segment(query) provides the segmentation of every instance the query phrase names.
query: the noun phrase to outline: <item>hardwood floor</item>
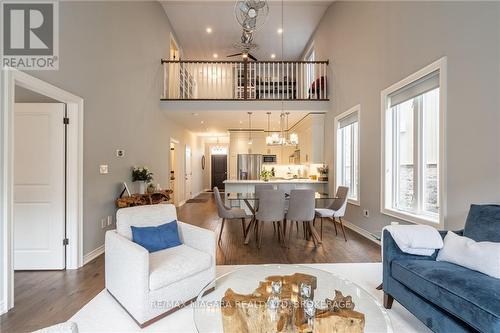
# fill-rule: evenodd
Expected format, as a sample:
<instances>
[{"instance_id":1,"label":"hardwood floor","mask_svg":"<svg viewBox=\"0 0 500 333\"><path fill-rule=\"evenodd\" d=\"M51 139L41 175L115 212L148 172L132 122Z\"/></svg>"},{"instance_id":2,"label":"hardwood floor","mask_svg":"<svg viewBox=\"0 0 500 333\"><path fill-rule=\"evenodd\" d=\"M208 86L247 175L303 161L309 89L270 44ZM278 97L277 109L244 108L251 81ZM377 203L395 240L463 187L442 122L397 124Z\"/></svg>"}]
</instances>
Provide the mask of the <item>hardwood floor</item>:
<instances>
[{"instance_id":1,"label":"hardwood floor","mask_svg":"<svg viewBox=\"0 0 500 333\"><path fill-rule=\"evenodd\" d=\"M46 271L32 272L24 271L15 273L15 308L0 317L0 332L28 332L68 320L73 315L104 288L104 256L102 255L78 270L66 271ZM258 249L253 239L248 246L243 245L243 236L240 220L226 222L221 244L217 249L217 265L279 263L325 263L348 262L380 262L380 247L356 233L346 228L348 242L345 242L341 233L336 236L332 223L325 220L323 231L323 245L315 249L313 242L302 239L302 229L299 225L299 238L294 227L289 249L281 248L274 234L272 224L265 227L262 248ZM220 220L217 215L215 201L212 193L205 193L199 196L208 200L202 203L188 203L178 209L178 219L185 222L218 232L220 227Z\"/></svg>"},{"instance_id":2,"label":"hardwood floor","mask_svg":"<svg viewBox=\"0 0 500 333\"><path fill-rule=\"evenodd\" d=\"M299 225L299 233L298 238L294 223L289 249L280 246L274 233L272 223L265 226L262 246L259 250L253 238L248 246L243 245L243 234L240 220L228 220L225 225L221 243L217 250L217 265L281 263L295 264L300 263L335 263L358 262L381 262L380 247L364 237L346 228L348 243L344 240L338 224L339 235L335 235L335 230L332 222L325 219L323 227L323 245L315 248L313 242L304 240L302 236L302 225ZM221 222L217 215L216 205L212 193L204 193L199 196L209 200L202 204L186 204L178 209L178 219L208 229L212 230L218 234ZM316 223L319 232L319 218Z\"/></svg>"},{"instance_id":3,"label":"hardwood floor","mask_svg":"<svg viewBox=\"0 0 500 333\"><path fill-rule=\"evenodd\" d=\"M0 332L16 333L21 332L28 332L66 321L101 291L104 287L104 255L103 254L78 270L58 271L21 271L15 272L15 305L13 309L0 317Z\"/></svg>"}]
</instances>

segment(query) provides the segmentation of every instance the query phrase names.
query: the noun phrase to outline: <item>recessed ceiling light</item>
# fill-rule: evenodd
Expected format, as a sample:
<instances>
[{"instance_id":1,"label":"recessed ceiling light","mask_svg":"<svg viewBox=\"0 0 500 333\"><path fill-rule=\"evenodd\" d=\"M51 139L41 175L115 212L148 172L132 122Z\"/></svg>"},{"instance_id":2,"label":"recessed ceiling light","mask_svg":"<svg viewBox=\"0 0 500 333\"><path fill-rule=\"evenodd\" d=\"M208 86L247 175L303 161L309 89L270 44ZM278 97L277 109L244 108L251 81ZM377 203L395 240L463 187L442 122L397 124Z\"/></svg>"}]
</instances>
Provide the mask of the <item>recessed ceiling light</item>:
<instances>
[{"instance_id":1,"label":"recessed ceiling light","mask_svg":"<svg viewBox=\"0 0 500 333\"><path fill-rule=\"evenodd\" d=\"M213 58L218 58L218 54L216 53L214 53L213 56Z\"/></svg>"},{"instance_id":2,"label":"recessed ceiling light","mask_svg":"<svg viewBox=\"0 0 500 333\"><path fill-rule=\"evenodd\" d=\"M283 28L278 28L277 32L278 34L282 34L283 32Z\"/></svg>"},{"instance_id":3,"label":"recessed ceiling light","mask_svg":"<svg viewBox=\"0 0 500 333\"><path fill-rule=\"evenodd\" d=\"M241 120L238 122L241 124L244 122Z\"/></svg>"},{"instance_id":4,"label":"recessed ceiling light","mask_svg":"<svg viewBox=\"0 0 500 333\"><path fill-rule=\"evenodd\" d=\"M273 54L271 54L271 58L274 59L276 58L276 56L273 52Z\"/></svg>"},{"instance_id":5,"label":"recessed ceiling light","mask_svg":"<svg viewBox=\"0 0 500 333\"><path fill-rule=\"evenodd\" d=\"M205 124L204 123L203 119L202 121L200 121L201 124Z\"/></svg>"},{"instance_id":6,"label":"recessed ceiling light","mask_svg":"<svg viewBox=\"0 0 500 333\"><path fill-rule=\"evenodd\" d=\"M206 30L206 31L208 34L212 33L212 28L211 27L207 27Z\"/></svg>"}]
</instances>

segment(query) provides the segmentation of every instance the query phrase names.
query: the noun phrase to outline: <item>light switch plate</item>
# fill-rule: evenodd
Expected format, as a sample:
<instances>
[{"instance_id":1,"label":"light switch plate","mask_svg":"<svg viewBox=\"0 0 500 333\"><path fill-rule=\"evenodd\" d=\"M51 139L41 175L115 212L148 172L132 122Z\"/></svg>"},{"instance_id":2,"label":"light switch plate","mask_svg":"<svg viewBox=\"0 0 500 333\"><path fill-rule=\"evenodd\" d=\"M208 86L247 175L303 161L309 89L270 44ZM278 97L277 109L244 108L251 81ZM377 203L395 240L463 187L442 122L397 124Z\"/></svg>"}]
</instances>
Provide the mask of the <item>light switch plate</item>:
<instances>
[{"instance_id":1,"label":"light switch plate","mask_svg":"<svg viewBox=\"0 0 500 333\"><path fill-rule=\"evenodd\" d=\"M101 165L100 164L99 169L100 174L108 174L108 165Z\"/></svg>"}]
</instances>

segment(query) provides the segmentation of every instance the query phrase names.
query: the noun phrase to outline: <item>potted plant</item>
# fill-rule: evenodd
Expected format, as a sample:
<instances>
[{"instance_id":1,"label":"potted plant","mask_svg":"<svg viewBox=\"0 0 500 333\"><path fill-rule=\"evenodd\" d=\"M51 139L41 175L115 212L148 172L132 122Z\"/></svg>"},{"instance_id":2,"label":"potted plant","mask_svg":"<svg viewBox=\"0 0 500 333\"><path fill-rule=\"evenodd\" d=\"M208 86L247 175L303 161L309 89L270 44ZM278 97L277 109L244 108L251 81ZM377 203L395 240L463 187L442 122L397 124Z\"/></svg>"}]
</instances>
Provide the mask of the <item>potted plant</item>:
<instances>
[{"instance_id":1,"label":"potted plant","mask_svg":"<svg viewBox=\"0 0 500 333\"><path fill-rule=\"evenodd\" d=\"M324 164L323 165L317 168L317 170L319 174L318 180L321 181L328 181L328 165Z\"/></svg>"},{"instance_id":2,"label":"potted plant","mask_svg":"<svg viewBox=\"0 0 500 333\"><path fill-rule=\"evenodd\" d=\"M132 170L132 181L135 182L139 182L139 193L141 194L145 194L146 192L146 185L152 182L153 178L153 173L146 167L134 167Z\"/></svg>"},{"instance_id":3,"label":"potted plant","mask_svg":"<svg viewBox=\"0 0 500 333\"><path fill-rule=\"evenodd\" d=\"M272 172L267 170L262 170L260 174L260 178L264 181L266 182L269 181L272 176Z\"/></svg>"}]
</instances>

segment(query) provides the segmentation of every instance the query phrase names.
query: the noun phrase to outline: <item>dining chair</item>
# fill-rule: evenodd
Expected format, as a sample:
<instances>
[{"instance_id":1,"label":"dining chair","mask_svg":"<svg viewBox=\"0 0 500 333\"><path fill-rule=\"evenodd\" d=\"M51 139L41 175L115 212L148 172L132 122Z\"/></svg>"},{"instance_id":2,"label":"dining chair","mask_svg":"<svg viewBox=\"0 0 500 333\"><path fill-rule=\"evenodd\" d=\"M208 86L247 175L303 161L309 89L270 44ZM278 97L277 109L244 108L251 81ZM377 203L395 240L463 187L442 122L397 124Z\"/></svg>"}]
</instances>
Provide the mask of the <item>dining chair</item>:
<instances>
[{"instance_id":1,"label":"dining chair","mask_svg":"<svg viewBox=\"0 0 500 333\"><path fill-rule=\"evenodd\" d=\"M285 239L287 224L290 221L289 242L290 242L293 227L292 223L295 221L298 235L298 222L303 222L304 234L305 236L308 224L313 222L315 218L315 190L309 189L295 189L290 191L289 206L288 210L285 216L285 220L283 228L283 238Z\"/></svg>"},{"instance_id":2,"label":"dining chair","mask_svg":"<svg viewBox=\"0 0 500 333\"><path fill-rule=\"evenodd\" d=\"M255 196L257 200L255 201L254 202L254 207L255 211L257 211L259 207L259 193L265 190L274 190L276 189L274 185L272 184L256 184L255 187ZM273 227L276 233L276 228L275 223L273 223ZM257 231L257 227L255 230Z\"/></svg>"},{"instance_id":3,"label":"dining chair","mask_svg":"<svg viewBox=\"0 0 500 333\"><path fill-rule=\"evenodd\" d=\"M259 194L259 208L256 214L256 221L258 237L257 244L258 242L258 248L261 248L263 229L263 223L273 222L278 224L278 230L280 230L281 223L284 219L285 211L284 213L285 203L285 195L284 191L280 190L262 190Z\"/></svg>"},{"instance_id":4,"label":"dining chair","mask_svg":"<svg viewBox=\"0 0 500 333\"><path fill-rule=\"evenodd\" d=\"M323 218L332 218L336 234L338 234L336 224L335 218L338 218L343 234L345 241L347 241L345 230L343 223L342 218L345 214L347 203L349 188L343 186L339 186L337 190L336 196L331 205L327 208L319 208L315 209L316 216L321 218L320 232L320 236L322 239L323 223Z\"/></svg>"},{"instance_id":5,"label":"dining chair","mask_svg":"<svg viewBox=\"0 0 500 333\"><path fill-rule=\"evenodd\" d=\"M240 208L231 208L226 206L223 202L219 191L217 187L214 187L213 190L217 208L219 218L222 218L222 222L218 239L218 243L221 244L221 238L226 219L227 220L236 219L241 219L242 226L243 230L243 237L246 238L246 229L245 220L247 216L245 210Z\"/></svg>"}]
</instances>

